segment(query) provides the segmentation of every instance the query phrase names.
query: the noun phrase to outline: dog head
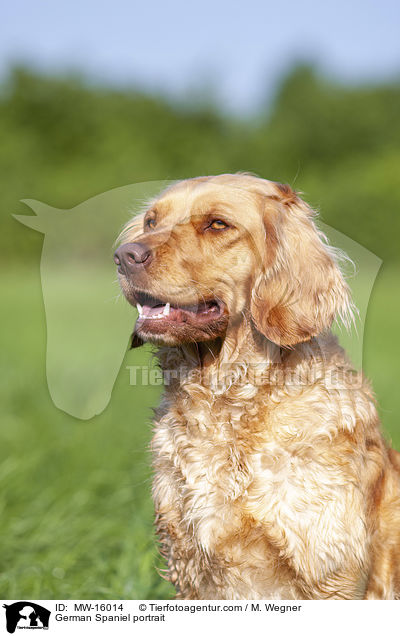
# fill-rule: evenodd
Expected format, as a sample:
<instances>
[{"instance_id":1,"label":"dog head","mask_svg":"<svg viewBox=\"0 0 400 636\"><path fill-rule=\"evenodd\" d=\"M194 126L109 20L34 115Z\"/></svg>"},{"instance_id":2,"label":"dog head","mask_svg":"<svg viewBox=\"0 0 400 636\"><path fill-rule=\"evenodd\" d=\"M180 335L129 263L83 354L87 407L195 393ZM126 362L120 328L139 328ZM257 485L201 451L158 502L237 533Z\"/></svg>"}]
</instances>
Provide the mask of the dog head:
<instances>
[{"instance_id":1,"label":"dog head","mask_svg":"<svg viewBox=\"0 0 400 636\"><path fill-rule=\"evenodd\" d=\"M213 340L224 336L228 328L248 319L267 338L280 346L289 347L308 340L329 328L337 313L344 319L351 313L349 291L335 259L335 251L327 245L325 238L315 227L312 211L290 187L244 174L195 178L179 182L166 190L126 226L120 238L121 244L114 256L122 289L129 302L138 307L139 315L135 328L136 342L147 341L170 345Z\"/></svg>"}]
</instances>

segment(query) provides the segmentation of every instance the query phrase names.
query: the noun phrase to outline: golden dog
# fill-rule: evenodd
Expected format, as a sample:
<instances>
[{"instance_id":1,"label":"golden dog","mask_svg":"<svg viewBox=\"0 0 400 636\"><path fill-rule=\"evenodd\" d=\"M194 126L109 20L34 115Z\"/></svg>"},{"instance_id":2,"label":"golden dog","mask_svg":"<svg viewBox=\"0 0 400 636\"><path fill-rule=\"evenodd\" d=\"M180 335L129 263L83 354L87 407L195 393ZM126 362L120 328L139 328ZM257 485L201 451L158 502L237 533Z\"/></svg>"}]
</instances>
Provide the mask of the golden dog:
<instances>
[{"instance_id":1,"label":"golden dog","mask_svg":"<svg viewBox=\"0 0 400 636\"><path fill-rule=\"evenodd\" d=\"M115 258L124 295L139 311L133 347L147 340L159 346L158 356L167 380L166 391L156 417L152 447L154 462L153 494L161 549L168 562L166 576L176 587L178 599L400 599L400 455L386 445L381 433L373 396L367 381L352 369L330 328L336 315L343 321L352 319L350 294L337 263L337 254L314 225L313 212L290 187L245 174L191 178L168 188L125 228Z\"/></svg>"}]
</instances>

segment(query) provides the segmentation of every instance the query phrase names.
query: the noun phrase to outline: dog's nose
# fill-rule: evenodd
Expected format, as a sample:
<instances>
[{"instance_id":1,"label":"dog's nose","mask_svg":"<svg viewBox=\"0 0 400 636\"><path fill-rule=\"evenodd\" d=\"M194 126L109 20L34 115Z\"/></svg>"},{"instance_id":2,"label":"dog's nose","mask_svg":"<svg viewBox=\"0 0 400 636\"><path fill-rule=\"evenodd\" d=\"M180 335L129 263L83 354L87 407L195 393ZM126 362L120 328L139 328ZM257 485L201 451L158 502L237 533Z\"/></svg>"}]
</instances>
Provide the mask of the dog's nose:
<instances>
[{"instance_id":1,"label":"dog's nose","mask_svg":"<svg viewBox=\"0 0 400 636\"><path fill-rule=\"evenodd\" d=\"M122 270L125 275L133 272L139 267L148 266L152 259L152 252L147 246L142 243L127 243L120 246L114 253L114 261L118 267Z\"/></svg>"}]
</instances>

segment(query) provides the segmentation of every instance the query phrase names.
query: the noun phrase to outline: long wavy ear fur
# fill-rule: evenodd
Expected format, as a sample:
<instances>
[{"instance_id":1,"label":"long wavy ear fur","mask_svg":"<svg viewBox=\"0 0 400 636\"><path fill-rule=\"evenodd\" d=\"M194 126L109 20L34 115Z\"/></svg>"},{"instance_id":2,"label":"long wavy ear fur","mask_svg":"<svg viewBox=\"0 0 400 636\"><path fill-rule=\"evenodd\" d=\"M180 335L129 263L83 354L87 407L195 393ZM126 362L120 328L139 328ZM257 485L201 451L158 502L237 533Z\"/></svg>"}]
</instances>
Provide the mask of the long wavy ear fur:
<instances>
[{"instance_id":1,"label":"long wavy ear fur","mask_svg":"<svg viewBox=\"0 0 400 636\"><path fill-rule=\"evenodd\" d=\"M267 235L273 218L274 241L276 254L272 260L267 248L262 258L263 262L262 270L256 278L252 293L251 314L256 328L270 340L283 347L290 347L300 342L306 341L330 328L337 314L346 324L352 317L350 292L336 261L335 250L328 245L326 238L316 227L313 221L313 211L287 186L276 184L276 196L267 196L264 200L263 216Z\"/></svg>"}]
</instances>

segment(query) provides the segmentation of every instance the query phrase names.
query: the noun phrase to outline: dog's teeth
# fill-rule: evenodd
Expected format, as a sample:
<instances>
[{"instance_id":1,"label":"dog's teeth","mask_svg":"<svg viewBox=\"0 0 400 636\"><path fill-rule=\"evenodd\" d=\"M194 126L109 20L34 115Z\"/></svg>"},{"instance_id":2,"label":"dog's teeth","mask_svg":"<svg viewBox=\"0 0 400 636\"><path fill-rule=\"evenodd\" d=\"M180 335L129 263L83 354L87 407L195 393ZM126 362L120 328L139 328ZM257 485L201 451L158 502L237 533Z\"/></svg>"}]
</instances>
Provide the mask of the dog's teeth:
<instances>
[{"instance_id":1,"label":"dog's teeth","mask_svg":"<svg viewBox=\"0 0 400 636\"><path fill-rule=\"evenodd\" d=\"M139 313L139 315L142 315L143 311L143 307L138 303L135 305L137 305L137 309Z\"/></svg>"},{"instance_id":2,"label":"dog's teeth","mask_svg":"<svg viewBox=\"0 0 400 636\"><path fill-rule=\"evenodd\" d=\"M164 316L168 316L170 312L170 303L167 303L164 308L163 313Z\"/></svg>"}]
</instances>

